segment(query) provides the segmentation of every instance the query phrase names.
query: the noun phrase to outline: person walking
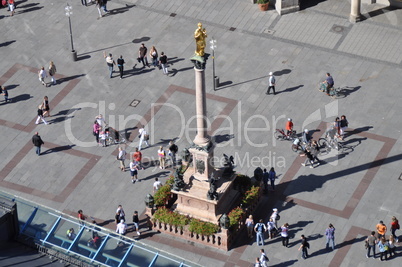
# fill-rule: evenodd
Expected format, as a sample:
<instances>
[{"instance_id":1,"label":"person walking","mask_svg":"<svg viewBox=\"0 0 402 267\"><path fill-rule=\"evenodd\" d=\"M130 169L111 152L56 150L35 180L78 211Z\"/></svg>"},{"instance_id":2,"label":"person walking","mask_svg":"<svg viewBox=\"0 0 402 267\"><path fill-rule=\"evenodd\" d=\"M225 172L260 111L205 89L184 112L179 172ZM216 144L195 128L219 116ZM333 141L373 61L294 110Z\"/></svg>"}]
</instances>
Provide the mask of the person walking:
<instances>
[{"instance_id":1,"label":"person walking","mask_svg":"<svg viewBox=\"0 0 402 267\"><path fill-rule=\"evenodd\" d=\"M278 211L278 210L279 209L275 208L274 207L273 212L270 217L270 219L272 219L274 223L276 228L278 227L277 224L277 222L280 218Z\"/></svg>"},{"instance_id":2,"label":"person walking","mask_svg":"<svg viewBox=\"0 0 402 267\"><path fill-rule=\"evenodd\" d=\"M367 252L366 257L369 258L370 256L370 251L373 250L373 257L371 258L375 259L375 254L376 254L375 250L377 241L377 238L375 236L375 231L372 231L370 236L367 237L365 241L367 245Z\"/></svg>"},{"instance_id":3,"label":"person walking","mask_svg":"<svg viewBox=\"0 0 402 267\"><path fill-rule=\"evenodd\" d=\"M300 157L306 156L305 162L303 163L301 163L301 165L306 167L308 164L309 162L310 164L310 168L314 168L314 157L309 147L306 147L306 148L303 154L300 154ZM318 162L317 164L319 165L320 163Z\"/></svg>"},{"instance_id":4,"label":"person walking","mask_svg":"<svg viewBox=\"0 0 402 267\"><path fill-rule=\"evenodd\" d=\"M42 121L46 126L48 123L43 116L43 111L44 107L43 104L40 104L38 107L37 113L38 115L37 119L35 123L36 124L38 125L40 120L42 120Z\"/></svg>"},{"instance_id":5,"label":"person walking","mask_svg":"<svg viewBox=\"0 0 402 267\"><path fill-rule=\"evenodd\" d=\"M379 237L379 241L377 245L378 245L380 254L380 261L383 261L384 256L386 261L388 260L387 253L388 255L388 245L384 236L383 235L380 239Z\"/></svg>"},{"instance_id":6,"label":"person walking","mask_svg":"<svg viewBox=\"0 0 402 267\"><path fill-rule=\"evenodd\" d=\"M40 70L38 72L39 79L44 86L47 87L47 83L45 82L45 78L47 78L47 74L46 71L43 66L42 66Z\"/></svg>"},{"instance_id":7,"label":"person walking","mask_svg":"<svg viewBox=\"0 0 402 267\"><path fill-rule=\"evenodd\" d=\"M158 53L156 48L154 47L156 46L152 46L152 47L149 54L152 60L152 63L154 67L157 67L158 65Z\"/></svg>"},{"instance_id":8,"label":"person walking","mask_svg":"<svg viewBox=\"0 0 402 267\"><path fill-rule=\"evenodd\" d=\"M104 57L106 61L107 65L109 69L110 74L110 78L112 78L113 70L114 65L116 65L115 61L114 61L111 53L110 52L107 56L105 51L104 50Z\"/></svg>"},{"instance_id":9,"label":"person walking","mask_svg":"<svg viewBox=\"0 0 402 267\"><path fill-rule=\"evenodd\" d=\"M123 208L122 205L118 205L118 207L116 211L116 215L115 220L116 218L116 225L119 221L124 220L125 222L125 213Z\"/></svg>"},{"instance_id":10,"label":"person walking","mask_svg":"<svg viewBox=\"0 0 402 267\"><path fill-rule=\"evenodd\" d=\"M15 1L13 0L8 0L8 2L9 10L11 11L11 15L9 16L13 16L15 11Z\"/></svg>"},{"instance_id":11,"label":"person walking","mask_svg":"<svg viewBox=\"0 0 402 267\"><path fill-rule=\"evenodd\" d=\"M275 185L276 173L274 169L274 167L271 167L270 171L269 172L269 178L272 189L272 191L275 191Z\"/></svg>"},{"instance_id":12,"label":"person walking","mask_svg":"<svg viewBox=\"0 0 402 267\"><path fill-rule=\"evenodd\" d=\"M142 168L140 169L144 170L144 167L142 165L142 154L139 150L137 146L135 149L135 152L133 154L133 159L136 164L137 164L138 168Z\"/></svg>"},{"instance_id":13,"label":"person walking","mask_svg":"<svg viewBox=\"0 0 402 267\"><path fill-rule=\"evenodd\" d=\"M289 241L289 225L290 224L286 223L281 227L280 231L281 230L282 245L286 247L288 247Z\"/></svg>"},{"instance_id":14,"label":"person walking","mask_svg":"<svg viewBox=\"0 0 402 267\"><path fill-rule=\"evenodd\" d=\"M163 186L162 181L161 183L157 177L156 176L155 181L153 185L153 192L154 194Z\"/></svg>"},{"instance_id":15,"label":"person walking","mask_svg":"<svg viewBox=\"0 0 402 267\"><path fill-rule=\"evenodd\" d=\"M278 230L272 218L270 218L267 224L268 233L269 237L269 239L273 239L273 238Z\"/></svg>"},{"instance_id":16,"label":"person walking","mask_svg":"<svg viewBox=\"0 0 402 267\"><path fill-rule=\"evenodd\" d=\"M147 132L144 128L144 126L141 126L140 130L139 128L139 137L140 139L138 149L140 152L142 145L142 143L145 142L145 145L146 143L147 147L149 147L149 143L148 142L149 138L149 134Z\"/></svg>"},{"instance_id":17,"label":"person walking","mask_svg":"<svg viewBox=\"0 0 402 267\"><path fill-rule=\"evenodd\" d=\"M119 153L117 159L118 159L120 163L120 167L121 171L125 172L125 162L124 162L126 158L126 153L125 149L120 146L118 150L119 150Z\"/></svg>"},{"instance_id":18,"label":"person walking","mask_svg":"<svg viewBox=\"0 0 402 267\"><path fill-rule=\"evenodd\" d=\"M129 167L130 169L131 180L133 184L137 182L138 180L138 166L137 162L133 159L130 163Z\"/></svg>"},{"instance_id":19,"label":"person walking","mask_svg":"<svg viewBox=\"0 0 402 267\"><path fill-rule=\"evenodd\" d=\"M260 263L262 267L266 267L268 266L268 262L269 260L265 253L265 250L264 249L260 249L260 253L261 253L259 260L260 260Z\"/></svg>"},{"instance_id":20,"label":"person walking","mask_svg":"<svg viewBox=\"0 0 402 267\"><path fill-rule=\"evenodd\" d=\"M160 165L160 169L164 169L166 168L165 163L166 165L166 154L163 148L163 146L160 146L158 152L158 156Z\"/></svg>"},{"instance_id":21,"label":"person walking","mask_svg":"<svg viewBox=\"0 0 402 267\"><path fill-rule=\"evenodd\" d=\"M124 66L125 62L122 55L119 56L121 57L117 59L117 65L119 69L120 77L120 79L122 79L124 70Z\"/></svg>"},{"instance_id":22,"label":"person walking","mask_svg":"<svg viewBox=\"0 0 402 267\"><path fill-rule=\"evenodd\" d=\"M95 120L93 126L93 135L95 136L97 144L100 144L99 138L100 130L101 132L101 127L98 123L97 120Z\"/></svg>"},{"instance_id":23,"label":"person walking","mask_svg":"<svg viewBox=\"0 0 402 267\"><path fill-rule=\"evenodd\" d=\"M9 96L7 88L3 86L0 86L0 92L4 97L5 104L6 103L11 102L11 99L10 101Z\"/></svg>"},{"instance_id":24,"label":"person walking","mask_svg":"<svg viewBox=\"0 0 402 267\"><path fill-rule=\"evenodd\" d=\"M161 52L161 57L160 55L159 62L160 64L164 74L167 75L168 75L167 62L167 57L164 52Z\"/></svg>"},{"instance_id":25,"label":"person walking","mask_svg":"<svg viewBox=\"0 0 402 267\"><path fill-rule=\"evenodd\" d=\"M50 114L50 108L48 98L49 97L45 96L43 101L42 105L44 108L43 116L45 117L47 114L47 117L51 117Z\"/></svg>"},{"instance_id":26,"label":"person walking","mask_svg":"<svg viewBox=\"0 0 402 267\"><path fill-rule=\"evenodd\" d=\"M269 80L268 82L269 84L266 94L269 95L272 88L273 91L273 94L276 95L275 89L275 85L276 81L275 82L275 77L271 71L269 74Z\"/></svg>"},{"instance_id":27,"label":"person walking","mask_svg":"<svg viewBox=\"0 0 402 267\"><path fill-rule=\"evenodd\" d=\"M334 238L335 232L335 227L330 223L328 227L325 232L326 240L326 249L328 250L331 242L332 251L333 249L334 251L335 243L335 236Z\"/></svg>"},{"instance_id":28,"label":"person walking","mask_svg":"<svg viewBox=\"0 0 402 267\"><path fill-rule=\"evenodd\" d=\"M133 230L136 231L137 235L140 236L141 234L139 230L140 230L139 226L139 222L138 211L134 211L133 218L132 217L133 221Z\"/></svg>"},{"instance_id":29,"label":"person walking","mask_svg":"<svg viewBox=\"0 0 402 267\"><path fill-rule=\"evenodd\" d=\"M175 144L173 140L172 139L169 143L168 154L171 160L172 164L172 168L175 168L176 164L176 153L178 152L178 148L176 144Z\"/></svg>"},{"instance_id":30,"label":"person walking","mask_svg":"<svg viewBox=\"0 0 402 267\"><path fill-rule=\"evenodd\" d=\"M49 67L48 70L49 74L51 77L51 81L53 85L56 85L56 78L55 80L54 76L57 70L56 71L56 67L54 63L52 62L54 61L50 61L49 63Z\"/></svg>"},{"instance_id":31,"label":"person walking","mask_svg":"<svg viewBox=\"0 0 402 267\"><path fill-rule=\"evenodd\" d=\"M147 58L147 48L144 43L142 43L139 49L138 53L138 57L140 61L141 63L142 61L143 67L147 66L149 67L148 61Z\"/></svg>"},{"instance_id":32,"label":"person walking","mask_svg":"<svg viewBox=\"0 0 402 267\"><path fill-rule=\"evenodd\" d=\"M301 239L302 241L301 245L298 250L302 250L302 257L303 259L307 259L308 255L308 253L307 249L310 247L306 237L303 235L301 235Z\"/></svg>"},{"instance_id":33,"label":"person walking","mask_svg":"<svg viewBox=\"0 0 402 267\"><path fill-rule=\"evenodd\" d=\"M260 219L258 223L255 225L254 230L256 233L256 241L258 246L260 246L260 240L261 242L261 243L264 247L264 233L266 230L265 224L264 224L262 219Z\"/></svg>"},{"instance_id":34,"label":"person walking","mask_svg":"<svg viewBox=\"0 0 402 267\"><path fill-rule=\"evenodd\" d=\"M385 224L384 224L382 220L381 219L377 225L376 224L377 234L377 238L380 239L383 237L385 237L386 231L387 233L387 228Z\"/></svg>"},{"instance_id":35,"label":"person walking","mask_svg":"<svg viewBox=\"0 0 402 267\"><path fill-rule=\"evenodd\" d=\"M247 229L248 237L251 238L253 237L254 222L253 217L252 215L248 215L250 216L246 219L245 224Z\"/></svg>"},{"instance_id":36,"label":"person walking","mask_svg":"<svg viewBox=\"0 0 402 267\"><path fill-rule=\"evenodd\" d=\"M99 19L103 16L102 13L102 8L105 9L104 6L104 0L96 0L96 5L95 5L97 8L99 15L98 19ZM103 11L106 13L107 13L107 11Z\"/></svg>"},{"instance_id":37,"label":"person walking","mask_svg":"<svg viewBox=\"0 0 402 267\"><path fill-rule=\"evenodd\" d=\"M35 132L35 134L32 138L32 142L33 144L36 148L36 154L39 156L41 153L41 147L44 143L40 136L38 132Z\"/></svg>"},{"instance_id":38,"label":"person walking","mask_svg":"<svg viewBox=\"0 0 402 267\"><path fill-rule=\"evenodd\" d=\"M392 235L396 241L397 242L399 241L396 235L396 230L399 230L400 228L399 222L397 218L394 215L391 220L392 220L391 225L391 231Z\"/></svg>"}]
</instances>

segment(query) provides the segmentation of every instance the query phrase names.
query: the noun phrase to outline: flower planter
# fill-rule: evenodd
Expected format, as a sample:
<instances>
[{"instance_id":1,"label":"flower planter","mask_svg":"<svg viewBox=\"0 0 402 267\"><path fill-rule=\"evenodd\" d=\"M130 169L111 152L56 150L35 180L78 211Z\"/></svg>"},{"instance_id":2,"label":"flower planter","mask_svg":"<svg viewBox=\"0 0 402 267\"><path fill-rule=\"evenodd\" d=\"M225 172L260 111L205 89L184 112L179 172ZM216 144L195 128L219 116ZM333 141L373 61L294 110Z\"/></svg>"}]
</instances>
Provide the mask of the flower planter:
<instances>
[{"instance_id":1,"label":"flower planter","mask_svg":"<svg viewBox=\"0 0 402 267\"><path fill-rule=\"evenodd\" d=\"M267 11L269 6L269 3L265 3L267 4L258 4L261 11Z\"/></svg>"}]
</instances>

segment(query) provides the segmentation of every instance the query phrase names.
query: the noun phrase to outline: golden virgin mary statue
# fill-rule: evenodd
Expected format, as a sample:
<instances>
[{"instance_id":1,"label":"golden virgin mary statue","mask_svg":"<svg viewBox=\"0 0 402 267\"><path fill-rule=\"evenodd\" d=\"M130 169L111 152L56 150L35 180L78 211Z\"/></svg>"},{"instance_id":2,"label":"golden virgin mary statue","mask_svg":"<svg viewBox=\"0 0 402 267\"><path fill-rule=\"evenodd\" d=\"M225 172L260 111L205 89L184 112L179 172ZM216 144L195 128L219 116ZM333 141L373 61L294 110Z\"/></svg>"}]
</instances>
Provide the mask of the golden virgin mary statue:
<instances>
[{"instance_id":1,"label":"golden virgin mary statue","mask_svg":"<svg viewBox=\"0 0 402 267\"><path fill-rule=\"evenodd\" d=\"M194 37L196 41L196 46L195 55L203 57L204 55L204 50L206 46L206 37L207 39L206 29L204 28L202 28L202 23L198 23L198 27L195 32L194 35Z\"/></svg>"}]
</instances>

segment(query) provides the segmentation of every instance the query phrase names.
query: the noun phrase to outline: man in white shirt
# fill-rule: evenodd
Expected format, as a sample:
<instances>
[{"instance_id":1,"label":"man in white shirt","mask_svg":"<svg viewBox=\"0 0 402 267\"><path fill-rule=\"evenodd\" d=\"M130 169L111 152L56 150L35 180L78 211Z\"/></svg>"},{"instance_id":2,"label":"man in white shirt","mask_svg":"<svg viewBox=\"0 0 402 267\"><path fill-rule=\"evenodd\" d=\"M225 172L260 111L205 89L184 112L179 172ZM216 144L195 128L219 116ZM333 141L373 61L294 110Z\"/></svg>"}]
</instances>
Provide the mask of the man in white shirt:
<instances>
[{"instance_id":1,"label":"man in white shirt","mask_svg":"<svg viewBox=\"0 0 402 267\"><path fill-rule=\"evenodd\" d=\"M268 89L266 93L268 96L270 93L271 88L273 91L274 96L276 94L275 89L275 78L272 72L270 72L269 75L270 76L269 79L269 84Z\"/></svg>"},{"instance_id":2,"label":"man in white shirt","mask_svg":"<svg viewBox=\"0 0 402 267\"><path fill-rule=\"evenodd\" d=\"M144 126L142 126L139 130L139 137L140 139L138 149L141 150L142 142L146 142L144 143L146 144L148 148L149 147L149 143L148 142L149 136L145 129L144 130Z\"/></svg>"},{"instance_id":3,"label":"man in white shirt","mask_svg":"<svg viewBox=\"0 0 402 267\"><path fill-rule=\"evenodd\" d=\"M127 229L127 225L123 219L121 219L119 224L117 224L116 233L120 234L121 235L125 235ZM121 242L119 241L116 243L118 244ZM122 239L121 236L120 239Z\"/></svg>"}]
</instances>

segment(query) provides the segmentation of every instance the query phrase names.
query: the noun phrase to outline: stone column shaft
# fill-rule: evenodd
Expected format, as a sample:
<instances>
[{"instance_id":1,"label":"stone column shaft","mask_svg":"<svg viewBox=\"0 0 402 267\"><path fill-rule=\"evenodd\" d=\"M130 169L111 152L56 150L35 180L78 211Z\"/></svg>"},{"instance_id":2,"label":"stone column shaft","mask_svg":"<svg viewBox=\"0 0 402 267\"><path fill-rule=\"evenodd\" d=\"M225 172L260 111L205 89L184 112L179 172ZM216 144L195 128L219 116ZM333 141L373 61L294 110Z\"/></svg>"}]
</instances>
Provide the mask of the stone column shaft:
<instances>
[{"instance_id":1,"label":"stone column shaft","mask_svg":"<svg viewBox=\"0 0 402 267\"><path fill-rule=\"evenodd\" d=\"M209 141L207 134L206 110L206 101L205 78L205 69L200 69L194 68L195 72L196 100L196 105L197 127L197 134L193 142L197 145L201 146L205 146Z\"/></svg>"},{"instance_id":2,"label":"stone column shaft","mask_svg":"<svg viewBox=\"0 0 402 267\"><path fill-rule=\"evenodd\" d=\"M351 11L349 20L351 23L355 23L360 21L361 19L361 0L351 0Z\"/></svg>"}]
</instances>

